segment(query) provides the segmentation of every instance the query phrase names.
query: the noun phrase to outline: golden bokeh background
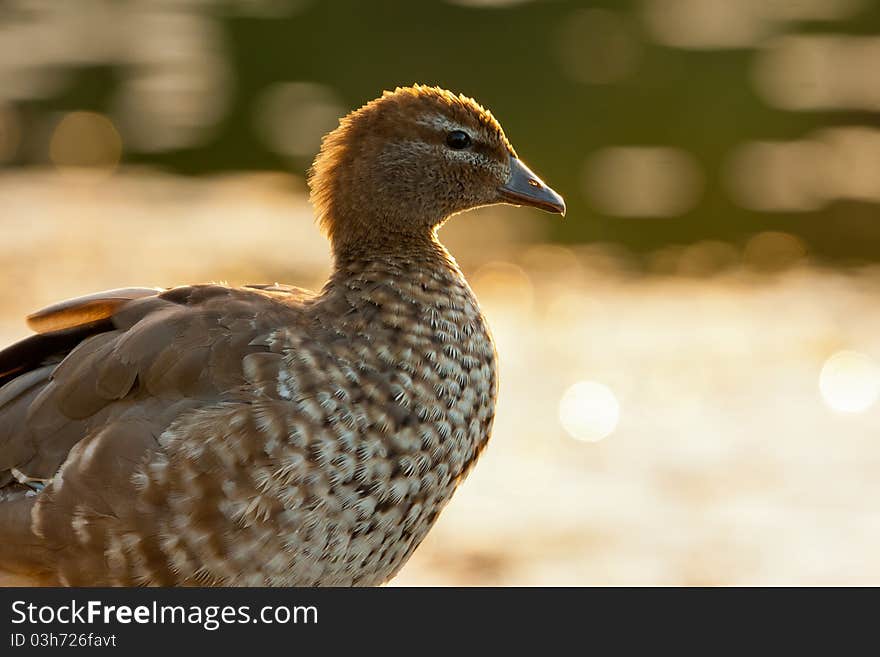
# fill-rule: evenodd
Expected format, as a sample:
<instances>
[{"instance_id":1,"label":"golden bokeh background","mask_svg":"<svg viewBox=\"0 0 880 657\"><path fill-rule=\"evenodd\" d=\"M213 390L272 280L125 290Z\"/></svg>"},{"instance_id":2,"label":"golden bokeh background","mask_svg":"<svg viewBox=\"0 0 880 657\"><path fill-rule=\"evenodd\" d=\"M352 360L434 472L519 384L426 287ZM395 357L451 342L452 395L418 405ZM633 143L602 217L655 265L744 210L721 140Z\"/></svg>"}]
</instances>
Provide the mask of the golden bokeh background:
<instances>
[{"instance_id":1,"label":"golden bokeh background","mask_svg":"<svg viewBox=\"0 0 880 657\"><path fill-rule=\"evenodd\" d=\"M279 281L317 288L328 272L330 259L307 202L304 173L321 140L340 115L389 87L418 80L464 89L495 110L521 155L570 202L563 222L526 209L486 208L454 219L440 235L464 267L493 328L501 361L501 391L493 443L395 585L750 584L880 584L880 215L880 13L869 0L648 0L592 3L563 0L439 0L422 3L297 0L76 0L13 0L0 10L0 345L26 336L25 314L63 298L114 287L220 281L238 284ZM498 64L499 44L523 51ZM485 66L462 65L474 53L485 55Z\"/></svg>"}]
</instances>

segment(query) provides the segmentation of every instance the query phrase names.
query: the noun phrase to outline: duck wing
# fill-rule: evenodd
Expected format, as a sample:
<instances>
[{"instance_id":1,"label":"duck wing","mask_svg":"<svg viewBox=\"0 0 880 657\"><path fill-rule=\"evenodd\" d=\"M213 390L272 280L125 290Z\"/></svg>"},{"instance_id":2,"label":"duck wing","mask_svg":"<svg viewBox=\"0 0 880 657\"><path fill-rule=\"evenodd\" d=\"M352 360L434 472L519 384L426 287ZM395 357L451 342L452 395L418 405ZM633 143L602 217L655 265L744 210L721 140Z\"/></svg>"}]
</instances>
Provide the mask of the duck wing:
<instances>
[{"instance_id":1,"label":"duck wing","mask_svg":"<svg viewBox=\"0 0 880 657\"><path fill-rule=\"evenodd\" d=\"M31 548L34 538L30 531L30 507L36 493L59 472L72 450L84 439L101 434L112 436L112 449L101 449L109 460L101 482L76 482L65 487L72 505L114 489L114 480L130 476L133 466L155 447L159 436L180 414L203 405L265 393L272 396L282 355L272 352L274 333L303 321L301 302L311 294L302 289L276 285L235 288L212 284L167 289L135 288L113 290L56 304L29 317L30 326L40 332L0 351L0 536L0 562L14 561Z\"/></svg>"},{"instance_id":2,"label":"duck wing","mask_svg":"<svg viewBox=\"0 0 880 657\"><path fill-rule=\"evenodd\" d=\"M181 399L216 400L244 385L243 360L247 354L270 350L266 344L252 343L256 337L298 321L299 302L310 294L302 289L276 285L233 288L214 284L167 289L133 288L104 292L60 303L31 315L27 321L40 332L0 351L0 488L15 479L13 468L33 478L48 479L57 471L71 447L89 431L113 415L115 406L158 399L166 401L168 406Z\"/></svg>"}]
</instances>

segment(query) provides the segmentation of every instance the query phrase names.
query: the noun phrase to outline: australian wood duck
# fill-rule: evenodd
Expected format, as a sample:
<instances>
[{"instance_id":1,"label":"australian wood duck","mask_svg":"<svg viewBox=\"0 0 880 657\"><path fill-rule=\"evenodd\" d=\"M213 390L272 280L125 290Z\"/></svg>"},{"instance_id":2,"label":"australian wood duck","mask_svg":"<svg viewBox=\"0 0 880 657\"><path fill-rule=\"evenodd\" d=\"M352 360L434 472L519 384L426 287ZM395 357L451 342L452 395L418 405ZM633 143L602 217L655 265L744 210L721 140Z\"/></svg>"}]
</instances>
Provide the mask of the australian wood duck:
<instances>
[{"instance_id":1,"label":"australian wood duck","mask_svg":"<svg viewBox=\"0 0 880 657\"><path fill-rule=\"evenodd\" d=\"M486 204L513 203L564 213L563 199L538 179L518 158L493 116L471 99L436 88L417 86L389 92L342 119L338 128L325 137L309 181L318 221L330 239L335 263L331 277L319 294L281 285L233 287L214 285L114 290L63 302L30 316L34 335L0 352L0 567L39 583L77 585L377 585L390 579L412 554L485 446L492 428L496 390L495 350L478 303L454 260L436 238L436 230L450 215Z\"/></svg>"}]
</instances>

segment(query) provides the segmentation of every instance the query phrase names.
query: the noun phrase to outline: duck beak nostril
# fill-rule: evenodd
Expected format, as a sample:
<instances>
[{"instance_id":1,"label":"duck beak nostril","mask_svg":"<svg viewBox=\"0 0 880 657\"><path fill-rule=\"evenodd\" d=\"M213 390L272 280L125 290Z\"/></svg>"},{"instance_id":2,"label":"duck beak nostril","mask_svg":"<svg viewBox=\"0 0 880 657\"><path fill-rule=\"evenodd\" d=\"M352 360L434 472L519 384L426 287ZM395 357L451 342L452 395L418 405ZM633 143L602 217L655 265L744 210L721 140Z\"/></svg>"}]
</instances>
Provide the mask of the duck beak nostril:
<instances>
[{"instance_id":1,"label":"duck beak nostril","mask_svg":"<svg viewBox=\"0 0 880 657\"><path fill-rule=\"evenodd\" d=\"M510 176L507 182L499 188L499 201L516 205L526 205L538 208L549 212L558 213L564 216L566 208L564 200L559 194L545 184L523 163L516 157L510 156Z\"/></svg>"}]
</instances>

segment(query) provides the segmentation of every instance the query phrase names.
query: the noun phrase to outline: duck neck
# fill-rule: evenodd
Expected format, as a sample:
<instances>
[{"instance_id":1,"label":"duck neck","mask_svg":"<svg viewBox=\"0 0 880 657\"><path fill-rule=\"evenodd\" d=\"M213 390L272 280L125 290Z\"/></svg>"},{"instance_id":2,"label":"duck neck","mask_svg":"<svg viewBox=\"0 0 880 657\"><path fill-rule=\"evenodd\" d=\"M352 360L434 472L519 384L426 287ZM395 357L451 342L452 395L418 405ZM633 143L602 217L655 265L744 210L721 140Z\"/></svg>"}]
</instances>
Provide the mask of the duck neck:
<instances>
[{"instance_id":1,"label":"duck neck","mask_svg":"<svg viewBox=\"0 0 880 657\"><path fill-rule=\"evenodd\" d=\"M334 332L337 336L346 335L356 342L362 335L374 335L382 331L389 331L388 340L409 340L405 336L417 335L417 342L430 335L445 340L456 331L491 345L487 330L482 321L478 303L454 259L438 240L434 239L404 244L373 244L370 248L358 249L353 248L337 251L333 272L319 295L315 298L314 315L319 325Z\"/></svg>"},{"instance_id":2,"label":"duck neck","mask_svg":"<svg viewBox=\"0 0 880 657\"><path fill-rule=\"evenodd\" d=\"M435 233L415 239L410 235L387 235L385 239L351 243L333 248L333 278L386 266L410 272L416 270L438 274L446 272L460 277L461 273L453 257L437 238Z\"/></svg>"},{"instance_id":3,"label":"duck neck","mask_svg":"<svg viewBox=\"0 0 880 657\"><path fill-rule=\"evenodd\" d=\"M373 221L366 221L360 216L361 221L338 222L334 221L328 222L335 270L343 269L350 264L372 261L415 262L421 263L424 267L439 266L446 266L450 261L455 262L437 238L437 229L442 221L435 228L420 221L405 221L395 217L378 218Z\"/></svg>"},{"instance_id":4,"label":"duck neck","mask_svg":"<svg viewBox=\"0 0 880 657\"><path fill-rule=\"evenodd\" d=\"M369 281L386 283L396 286L392 281L424 281L429 279L442 284L467 287L464 277L455 260L438 239L435 230L429 230L422 234L385 232L381 237L375 235L364 239L333 243L333 270L324 292L349 288L353 281L362 283Z\"/></svg>"}]
</instances>

